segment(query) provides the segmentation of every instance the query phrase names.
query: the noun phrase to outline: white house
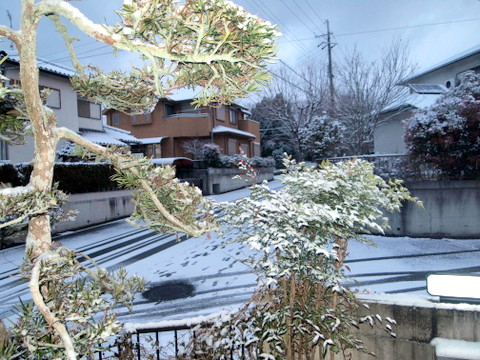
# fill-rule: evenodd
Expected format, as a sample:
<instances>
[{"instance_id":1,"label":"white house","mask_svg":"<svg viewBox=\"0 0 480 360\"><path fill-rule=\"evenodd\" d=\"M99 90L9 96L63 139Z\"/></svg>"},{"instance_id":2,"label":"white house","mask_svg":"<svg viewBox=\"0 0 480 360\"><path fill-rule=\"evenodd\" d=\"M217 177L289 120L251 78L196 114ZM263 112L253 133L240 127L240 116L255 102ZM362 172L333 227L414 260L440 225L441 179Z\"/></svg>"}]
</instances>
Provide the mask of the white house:
<instances>
[{"instance_id":1,"label":"white house","mask_svg":"<svg viewBox=\"0 0 480 360\"><path fill-rule=\"evenodd\" d=\"M45 61L38 60L38 64L40 73L39 78L39 84L41 88L48 88L52 91L47 100L47 104L56 114L58 118L58 126L66 127L80 134L85 134L95 142L104 145L122 145L139 142L126 131L121 132L114 129L105 129L102 119L102 110L101 105L86 100L80 97L73 89L70 83L70 78L75 73L71 70ZM4 142L0 142L0 160L6 160L16 163L32 161L34 148L32 138L28 137L25 145L12 145ZM17 58L10 56L0 67L1 73L13 82L19 81L19 62ZM59 147L64 145L59 143Z\"/></svg>"},{"instance_id":2,"label":"white house","mask_svg":"<svg viewBox=\"0 0 480 360\"><path fill-rule=\"evenodd\" d=\"M433 104L442 93L459 85L459 75L468 70L480 71L480 44L463 52L436 65L422 71L402 81L399 85L410 87L413 96L409 102L392 106L384 109L381 114L381 121L375 130L374 137L374 154L406 154L407 152L405 144L403 140L404 130L401 124L402 120L409 118L415 110L427 107Z\"/></svg>"}]
</instances>

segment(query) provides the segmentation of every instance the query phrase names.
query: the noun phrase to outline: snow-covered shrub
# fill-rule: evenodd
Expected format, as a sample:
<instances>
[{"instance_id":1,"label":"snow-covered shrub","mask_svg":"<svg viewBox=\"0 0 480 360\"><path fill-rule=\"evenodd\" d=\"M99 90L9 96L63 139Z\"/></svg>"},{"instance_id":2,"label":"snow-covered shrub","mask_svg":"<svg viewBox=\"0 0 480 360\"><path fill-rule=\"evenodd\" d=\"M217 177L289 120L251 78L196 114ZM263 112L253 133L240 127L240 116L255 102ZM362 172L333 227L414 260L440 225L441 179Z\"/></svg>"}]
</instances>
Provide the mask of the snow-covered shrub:
<instances>
[{"instance_id":1,"label":"snow-covered shrub","mask_svg":"<svg viewBox=\"0 0 480 360\"><path fill-rule=\"evenodd\" d=\"M230 155L232 156L223 155L225 156L220 156L219 163L218 167L223 168L236 168L243 157L241 154ZM275 159L268 157L253 157L247 159L250 165L256 168L271 168L275 167Z\"/></svg>"},{"instance_id":2,"label":"snow-covered shrub","mask_svg":"<svg viewBox=\"0 0 480 360\"><path fill-rule=\"evenodd\" d=\"M310 158L314 160L336 156L343 141L344 134L346 130L345 126L338 121L325 114L325 115L316 117L303 128L300 130L301 144L303 149L306 153L305 158Z\"/></svg>"},{"instance_id":3,"label":"snow-covered shrub","mask_svg":"<svg viewBox=\"0 0 480 360\"><path fill-rule=\"evenodd\" d=\"M220 321L214 325L212 331L199 332L193 345L195 358L200 359L220 358L228 354L232 346L245 345L249 359L312 359L325 358L327 351L337 352L347 349L356 349L364 351L362 343L352 333L352 329L362 323L372 325L381 322L381 317L373 315L359 318L356 311L360 305L351 291L341 285L344 275L344 262L350 240L366 241L358 233L367 233L373 229L381 232L388 225L382 211L398 211L403 200L418 200L411 197L399 180L387 183L373 173L373 164L359 160L336 164L324 163L317 169L285 159L286 172L282 182L284 186L278 190L272 190L265 184L252 186L251 196L232 203L224 203L219 205L224 214L221 221L228 230L224 234L235 233L234 238L226 241L242 243L257 251L245 260L258 275L260 285L247 306L228 321ZM392 329L389 323L386 329L390 333Z\"/></svg>"},{"instance_id":4,"label":"snow-covered shrub","mask_svg":"<svg viewBox=\"0 0 480 360\"><path fill-rule=\"evenodd\" d=\"M214 167L218 166L219 161L221 153L221 147L213 143L208 143L203 145L202 159L205 161L207 166Z\"/></svg>"},{"instance_id":5,"label":"snow-covered shrub","mask_svg":"<svg viewBox=\"0 0 480 360\"><path fill-rule=\"evenodd\" d=\"M424 110L418 110L411 119L405 120L404 124L406 129L405 139L409 152L414 158L422 159L427 163L433 164L441 170L447 178L478 178L480 173L480 74L473 72L466 72L460 76L460 85L452 90L447 92L437 100L435 104Z\"/></svg>"}]
</instances>

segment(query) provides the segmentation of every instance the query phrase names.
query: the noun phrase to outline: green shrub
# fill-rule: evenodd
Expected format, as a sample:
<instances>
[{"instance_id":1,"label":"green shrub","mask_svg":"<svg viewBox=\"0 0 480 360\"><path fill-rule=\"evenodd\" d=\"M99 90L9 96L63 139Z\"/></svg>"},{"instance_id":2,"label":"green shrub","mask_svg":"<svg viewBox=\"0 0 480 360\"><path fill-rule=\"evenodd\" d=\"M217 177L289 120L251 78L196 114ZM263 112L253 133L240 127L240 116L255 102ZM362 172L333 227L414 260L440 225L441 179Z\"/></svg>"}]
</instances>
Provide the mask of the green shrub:
<instances>
[{"instance_id":1,"label":"green shrub","mask_svg":"<svg viewBox=\"0 0 480 360\"><path fill-rule=\"evenodd\" d=\"M3 184L12 186L16 186L20 185L20 181L18 172L14 165L7 163L0 163L0 184Z\"/></svg>"},{"instance_id":2,"label":"green shrub","mask_svg":"<svg viewBox=\"0 0 480 360\"><path fill-rule=\"evenodd\" d=\"M106 191L111 190L115 190L119 188L117 184L111 178L115 173L112 166L108 164L96 163L58 163L55 165L54 176L54 182L59 182L59 189L67 193L80 193Z\"/></svg>"},{"instance_id":3,"label":"green shrub","mask_svg":"<svg viewBox=\"0 0 480 360\"><path fill-rule=\"evenodd\" d=\"M111 178L115 173L111 164L99 163L56 163L54 171L54 181L59 184L58 189L66 193L71 194L116 190L120 188ZM7 164L0 164L0 183L7 184L14 186L25 186L28 184L32 170L32 165L28 163L15 164L17 165Z\"/></svg>"}]
</instances>

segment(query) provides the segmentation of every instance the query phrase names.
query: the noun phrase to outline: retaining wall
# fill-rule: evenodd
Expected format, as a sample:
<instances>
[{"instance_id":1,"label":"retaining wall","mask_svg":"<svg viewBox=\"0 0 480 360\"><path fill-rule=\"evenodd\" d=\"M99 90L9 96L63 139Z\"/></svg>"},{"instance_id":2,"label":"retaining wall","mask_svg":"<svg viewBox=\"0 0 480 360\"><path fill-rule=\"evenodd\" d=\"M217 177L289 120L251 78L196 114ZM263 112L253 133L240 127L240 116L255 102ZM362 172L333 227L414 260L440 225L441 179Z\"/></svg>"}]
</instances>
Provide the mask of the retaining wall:
<instances>
[{"instance_id":1,"label":"retaining wall","mask_svg":"<svg viewBox=\"0 0 480 360\"><path fill-rule=\"evenodd\" d=\"M197 178L202 179L202 193L205 195L218 194L243 188L248 185L244 179L231 180L234 176L243 174L238 168L208 168L206 169L198 169L186 170L182 169L180 178ZM262 168L260 169L256 169L257 173L257 183L261 183L265 180L270 181L274 179L274 168Z\"/></svg>"},{"instance_id":2,"label":"retaining wall","mask_svg":"<svg viewBox=\"0 0 480 360\"><path fill-rule=\"evenodd\" d=\"M362 309L362 314L380 314L384 324L372 328L367 325L363 325L358 332L360 338L364 343L366 349L375 353L377 359L386 360L426 360L449 359L436 354L436 349L431 343L432 339L449 340L458 340L465 341L469 344L480 341L480 305L438 303L430 301L425 298L408 296L403 297L398 295L381 295L378 300L372 295L370 299L366 299L362 302L368 304L370 310ZM391 337L384 329L387 322L386 317L393 319L398 323L394 328L396 338ZM351 358L345 357L351 360L371 360L375 357L357 351L352 351ZM459 346L458 351L452 359L474 359L463 355L463 346ZM344 360L343 355L336 355L335 360Z\"/></svg>"},{"instance_id":3,"label":"retaining wall","mask_svg":"<svg viewBox=\"0 0 480 360\"><path fill-rule=\"evenodd\" d=\"M77 210L78 213L74 221L61 222L56 224L55 228L55 232L61 232L73 230L125 217L130 216L133 210L130 192L126 190L113 191L77 194L69 195L68 202L62 207L66 210Z\"/></svg>"},{"instance_id":4,"label":"retaining wall","mask_svg":"<svg viewBox=\"0 0 480 360\"><path fill-rule=\"evenodd\" d=\"M406 203L401 212L387 215L392 229L386 231L387 235L421 237L480 238L480 181L468 180L461 181L426 181L406 182L405 185L413 195L419 198L424 204L425 210L411 203Z\"/></svg>"},{"instance_id":5,"label":"retaining wall","mask_svg":"<svg viewBox=\"0 0 480 360\"><path fill-rule=\"evenodd\" d=\"M70 195L68 201L64 206L64 210L77 210L78 214L75 220L56 224L55 229L55 233L73 230L130 216L133 210L129 191L123 190L121 191L116 191L76 194ZM249 185L243 180L231 180L234 176L240 174L239 169L225 169L209 168L204 170L192 170L190 176L194 178L201 177L203 186L202 190L205 195L221 193L243 188ZM268 169L265 171L262 169L257 178L257 182L268 181L273 180L273 169Z\"/></svg>"}]
</instances>

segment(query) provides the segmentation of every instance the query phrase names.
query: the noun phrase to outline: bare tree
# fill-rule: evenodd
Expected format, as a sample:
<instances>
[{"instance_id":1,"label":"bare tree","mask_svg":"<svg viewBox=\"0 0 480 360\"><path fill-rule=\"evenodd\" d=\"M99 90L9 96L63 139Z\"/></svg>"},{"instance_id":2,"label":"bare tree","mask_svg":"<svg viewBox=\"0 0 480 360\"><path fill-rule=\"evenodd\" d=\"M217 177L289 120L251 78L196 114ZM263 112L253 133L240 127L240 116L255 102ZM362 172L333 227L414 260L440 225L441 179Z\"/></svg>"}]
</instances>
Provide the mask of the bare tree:
<instances>
[{"instance_id":1,"label":"bare tree","mask_svg":"<svg viewBox=\"0 0 480 360\"><path fill-rule=\"evenodd\" d=\"M56 114L44 104L46 94L39 91L39 71L37 65L37 28L42 17L51 20L63 38L77 73L71 83L82 96L111 108L132 113L143 113L152 109L158 99L174 89L199 85L203 88L196 101L197 105L206 105L211 102L224 103L257 89L269 79L264 62L272 58L275 52L273 40L277 34L272 25L249 14L229 1L219 0L186 0L180 4L172 0L125 0L120 14L120 23L113 26L92 23L71 2L60 0L21 0L21 25L18 31L0 24L0 36L13 41L19 53L21 87L12 88L0 87L0 96L14 98L16 119L0 117L2 140L7 140L12 132L18 133L27 124L32 128L35 147L32 173L28 187L0 191L0 228L28 220L26 255L30 290L37 310L35 320L21 322L22 330L17 332L24 352L38 352L36 358L56 358L77 359L78 354L86 355L108 335L119 329L111 315L104 315L101 324L87 327L100 305L108 301L102 295L109 292L118 302L131 299L130 289L139 289L123 273L113 276L100 269L96 272L81 264L72 252L52 247L50 214L66 196L53 187L53 174L56 146L61 139L68 140L101 158L108 159L116 168L119 183L133 190L135 209L132 220L141 220L151 228L159 231L182 232L197 236L211 229L201 195L196 189L174 181L172 168L153 168L149 161L91 143L69 129L58 127ZM127 74L117 71L106 73L96 67L80 65L73 46L74 38L70 37L61 18L67 20L94 40L110 46L115 50L125 50L140 54L147 62L146 66ZM89 280L82 281L85 271ZM29 306L25 312L32 314Z\"/></svg>"},{"instance_id":2,"label":"bare tree","mask_svg":"<svg viewBox=\"0 0 480 360\"><path fill-rule=\"evenodd\" d=\"M409 91L404 87L398 86L399 82L413 73L415 67L410 61L407 47L402 41L395 41L383 51L383 57L377 61L370 62L356 49L346 56L337 74L336 115L347 129L344 143L346 152L353 155L368 154L373 152L373 138L374 130L379 122L379 116L382 110L390 105L402 103L409 97Z\"/></svg>"},{"instance_id":3,"label":"bare tree","mask_svg":"<svg viewBox=\"0 0 480 360\"><path fill-rule=\"evenodd\" d=\"M260 127L262 134L262 149L263 155L270 155L277 150L285 151L293 155L296 159L303 160L302 143L302 130L316 117L321 115L328 106L328 88L326 84L325 67L313 63L303 67L299 72L295 70L286 64L272 71L275 80L265 91L263 99L252 108L252 117L260 122Z\"/></svg>"}]
</instances>

